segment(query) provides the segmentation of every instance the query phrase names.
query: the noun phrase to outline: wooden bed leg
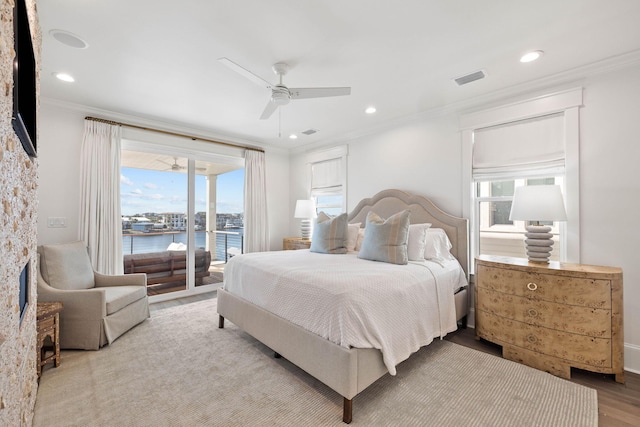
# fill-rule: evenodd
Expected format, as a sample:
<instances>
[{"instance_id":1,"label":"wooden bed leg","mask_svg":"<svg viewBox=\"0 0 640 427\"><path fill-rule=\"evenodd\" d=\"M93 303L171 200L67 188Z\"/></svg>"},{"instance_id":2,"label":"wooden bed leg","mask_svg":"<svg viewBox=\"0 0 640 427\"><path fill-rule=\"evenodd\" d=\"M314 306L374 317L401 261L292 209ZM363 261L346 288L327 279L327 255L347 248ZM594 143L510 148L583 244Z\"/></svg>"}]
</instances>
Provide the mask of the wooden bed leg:
<instances>
[{"instance_id":1,"label":"wooden bed leg","mask_svg":"<svg viewBox=\"0 0 640 427\"><path fill-rule=\"evenodd\" d=\"M223 316L219 315L219 323L218 327L222 329L223 327L224 329L224 322L225 320Z\"/></svg>"},{"instance_id":2,"label":"wooden bed leg","mask_svg":"<svg viewBox=\"0 0 640 427\"><path fill-rule=\"evenodd\" d=\"M343 400L343 422L349 425L352 421L352 399L347 399L346 396Z\"/></svg>"}]
</instances>

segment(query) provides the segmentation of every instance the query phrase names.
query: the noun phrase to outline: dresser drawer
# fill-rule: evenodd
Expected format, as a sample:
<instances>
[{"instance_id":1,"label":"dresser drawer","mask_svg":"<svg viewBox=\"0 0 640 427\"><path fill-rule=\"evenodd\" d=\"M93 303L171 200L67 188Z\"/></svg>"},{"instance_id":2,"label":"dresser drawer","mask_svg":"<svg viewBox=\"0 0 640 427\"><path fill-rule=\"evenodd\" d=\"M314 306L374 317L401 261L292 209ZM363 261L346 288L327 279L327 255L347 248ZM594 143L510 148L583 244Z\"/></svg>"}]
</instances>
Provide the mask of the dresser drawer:
<instances>
[{"instance_id":1,"label":"dresser drawer","mask_svg":"<svg viewBox=\"0 0 640 427\"><path fill-rule=\"evenodd\" d=\"M608 368L612 366L612 357L611 338L597 338L555 330L545 328L501 317L487 312L480 311L476 313L478 321L478 335L490 341L503 345L510 345L515 346L544 355L552 356L566 361L599 368Z\"/></svg>"},{"instance_id":2,"label":"dresser drawer","mask_svg":"<svg viewBox=\"0 0 640 427\"><path fill-rule=\"evenodd\" d=\"M477 285L479 289L485 288L506 294L510 294L535 300L555 302L555 303L606 309L611 309L611 284L609 280L583 278L553 274L534 273L503 268L498 268L482 265L478 265L477 273L478 279Z\"/></svg>"},{"instance_id":3,"label":"dresser drawer","mask_svg":"<svg viewBox=\"0 0 640 427\"><path fill-rule=\"evenodd\" d=\"M611 311L606 309L561 304L522 297L503 293L485 288L479 288L477 309L503 317L532 325L594 337L605 338L611 338Z\"/></svg>"}]
</instances>

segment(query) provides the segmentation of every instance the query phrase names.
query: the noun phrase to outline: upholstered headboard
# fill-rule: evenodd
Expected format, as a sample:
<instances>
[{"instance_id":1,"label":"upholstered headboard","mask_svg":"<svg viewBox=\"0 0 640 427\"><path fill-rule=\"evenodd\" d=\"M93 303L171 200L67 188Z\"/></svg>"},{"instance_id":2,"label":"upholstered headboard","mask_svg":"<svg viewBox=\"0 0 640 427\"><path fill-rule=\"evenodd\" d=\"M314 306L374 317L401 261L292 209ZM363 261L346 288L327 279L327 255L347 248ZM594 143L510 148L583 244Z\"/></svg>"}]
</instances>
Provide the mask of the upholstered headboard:
<instances>
[{"instance_id":1,"label":"upholstered headboard","mask_svg":"<svg viewBox=\"0 0 640 427\"><path fill-rule=\"evenodd\" d=\"M411 224L426 223L431 223L433 228L443 228L452 244L451 253L460 263L468 279L469 269L469 239L468 220L448 214L437 207L432 201L425 197L411 194L400 190L390 189L379 192L371 198L363 199L348 216L349 223L360 222L365 223L368 212L372 211L385 218L407 209L411 212Z\"/></svg>"}]
</instances>

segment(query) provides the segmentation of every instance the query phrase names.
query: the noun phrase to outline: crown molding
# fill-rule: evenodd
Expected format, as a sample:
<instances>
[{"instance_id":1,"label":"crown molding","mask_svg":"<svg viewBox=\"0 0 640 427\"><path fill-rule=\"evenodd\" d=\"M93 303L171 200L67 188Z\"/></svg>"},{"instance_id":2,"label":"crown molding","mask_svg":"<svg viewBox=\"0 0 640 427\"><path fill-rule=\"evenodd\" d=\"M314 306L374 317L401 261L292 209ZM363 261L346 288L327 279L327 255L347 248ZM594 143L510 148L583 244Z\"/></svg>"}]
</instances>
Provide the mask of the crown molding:
<instances>
[{"instance_id":1,"label":"crown molding","mask_svg":"<svg viewBox=\"0 0 640 427\"><path fill-rule=\"evenodd\" d=\"M625 54L614 56L552 75L495 91L417 113L386 121L371 127L346 134L337 138L322 140L290 149L292 154L299 154L318 149L330 145L345 144L353 140L381 133L401 126L429 120L451 114L466 114L490 107L496 107L497 103L516 102L515 97L528 98L535 96L542 96L551 92L558 92L584 85L584 79L600 76L640 65L640 49ZM545 93L532 93L537 91L545 91Z\"/></svg>"},{"instance_id":2,"label":"crown molding","mask_svg":"<svg viewBox=\"0 0 640 427\"><path fill-rule=\"evenodd\" d=\"M41 104L74 112L87 116L87 115L96 116L102 119L128 123L138 126L153 128L166 131L191 135L196 138L200 137L227 143L260 148L267 152L284 155L289 155L288 149L273 146L257 141L239 138L223 134L212 132L209 130L193 127L186 126L182 124L164 121L111 111L107 110L45 97L40 97Z\"/></svg>"}]
</instances>

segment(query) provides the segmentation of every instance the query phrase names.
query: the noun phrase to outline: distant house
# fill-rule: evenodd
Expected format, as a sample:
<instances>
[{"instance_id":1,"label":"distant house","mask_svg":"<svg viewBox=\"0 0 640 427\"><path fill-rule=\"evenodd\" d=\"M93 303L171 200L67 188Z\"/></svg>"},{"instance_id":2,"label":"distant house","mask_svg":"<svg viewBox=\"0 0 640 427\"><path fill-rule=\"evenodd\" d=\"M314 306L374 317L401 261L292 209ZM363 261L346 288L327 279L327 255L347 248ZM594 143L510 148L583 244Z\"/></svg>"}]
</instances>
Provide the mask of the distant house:
<instances>
[{"instance_id":1,"label":"distant house","mask_svg":"<svg viewBox=\"0 0 640 427\"><path fill-rule=\"evenodd\" d=\"M153 230L154 226L154 224L150 222L137 222L131 224L131 229L134 231L149 232Z\"/></svg>"}]
</instances>

